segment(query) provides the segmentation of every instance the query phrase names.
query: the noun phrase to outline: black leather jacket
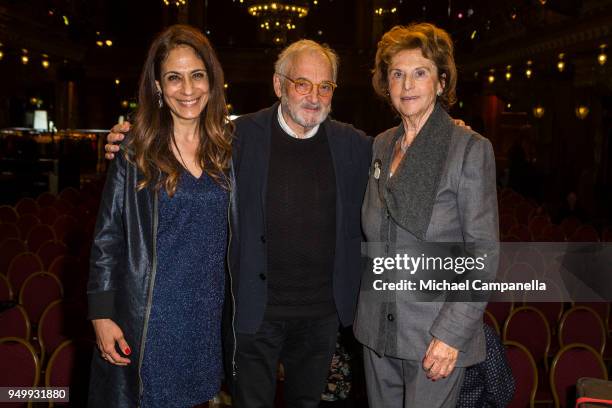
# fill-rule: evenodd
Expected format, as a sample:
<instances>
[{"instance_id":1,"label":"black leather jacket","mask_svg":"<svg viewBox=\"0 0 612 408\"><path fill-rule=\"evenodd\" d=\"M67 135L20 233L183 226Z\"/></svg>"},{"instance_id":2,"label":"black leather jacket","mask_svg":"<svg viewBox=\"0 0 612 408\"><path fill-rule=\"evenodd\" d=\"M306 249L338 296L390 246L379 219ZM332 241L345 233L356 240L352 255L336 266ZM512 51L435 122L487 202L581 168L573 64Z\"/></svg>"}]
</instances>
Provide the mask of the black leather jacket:
<instances>
[{"instance_id":1,"label":"black leather jacket","mask_svg":"<svg viewBox=\"0 0 612 408\"><path fill-rule=\"evenodd\" d=\"M135 165L129 162L123 150L110 164L98 214L90 260L90 274L87 289L90 319L110 318L122 329L124 336L132 351L130 356L131 362L127 367L114 366L102 359L98 353L94 353L89 392L89 407L135 407L139 405L142 388L140 375L156 270L156 240L158 217L158 193L148 187L137 192L136 183L141 177ZM234 371L235 333L233 326L233 308L234 300L231 268L228 261L228 298L232 304L226 304L228 322L225 332L230 336L229 343L231 348L229 356ZM236 241L237 236L232 232L236 230L236 195L233 168L230 172L232 188L228 208L229 230L230 241Z\"/></svg>"}]
</instances>

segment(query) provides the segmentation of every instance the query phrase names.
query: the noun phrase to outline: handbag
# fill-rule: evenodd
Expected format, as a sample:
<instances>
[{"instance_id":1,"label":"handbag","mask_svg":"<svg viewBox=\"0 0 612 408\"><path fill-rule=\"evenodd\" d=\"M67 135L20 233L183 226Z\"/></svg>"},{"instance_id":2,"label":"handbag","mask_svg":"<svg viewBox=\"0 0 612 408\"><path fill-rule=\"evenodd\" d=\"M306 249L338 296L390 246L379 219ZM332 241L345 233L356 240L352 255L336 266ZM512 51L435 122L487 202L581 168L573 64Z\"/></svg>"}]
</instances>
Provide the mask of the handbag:
<instances>
[{"instance_id":1,"label":"handbag","mask_svg":"<svg viewBox=\"0 0 612 408\"><path fill-rule=\"evenodd\" d=\"M578 379L576 386L577 398L575 408L595 408L608 406L612 406L612 381L609 381L595 378L583 377Z\"/></svg>"}]
</instances>

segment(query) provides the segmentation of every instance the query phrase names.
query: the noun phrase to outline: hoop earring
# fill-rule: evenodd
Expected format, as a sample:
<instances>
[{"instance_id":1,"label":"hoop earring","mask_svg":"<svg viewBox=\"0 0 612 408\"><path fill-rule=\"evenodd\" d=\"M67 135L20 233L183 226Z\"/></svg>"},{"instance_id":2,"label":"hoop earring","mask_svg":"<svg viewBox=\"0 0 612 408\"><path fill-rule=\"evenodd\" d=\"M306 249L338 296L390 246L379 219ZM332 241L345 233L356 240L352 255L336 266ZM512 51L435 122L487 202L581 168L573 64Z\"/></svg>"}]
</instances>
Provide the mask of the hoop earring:
<instances>
[{"instance_id":1,"label":"hoop earring","mask_svg":"<svg viewBox=\"0 0 612 408\"><path fill-rule=\"evenodd\" d=\"M161 91L158 91L156 94L156 95L158 99L158 105L160 109L164 106L164 104L162 95Z\"/></svg>"}]
</instances>

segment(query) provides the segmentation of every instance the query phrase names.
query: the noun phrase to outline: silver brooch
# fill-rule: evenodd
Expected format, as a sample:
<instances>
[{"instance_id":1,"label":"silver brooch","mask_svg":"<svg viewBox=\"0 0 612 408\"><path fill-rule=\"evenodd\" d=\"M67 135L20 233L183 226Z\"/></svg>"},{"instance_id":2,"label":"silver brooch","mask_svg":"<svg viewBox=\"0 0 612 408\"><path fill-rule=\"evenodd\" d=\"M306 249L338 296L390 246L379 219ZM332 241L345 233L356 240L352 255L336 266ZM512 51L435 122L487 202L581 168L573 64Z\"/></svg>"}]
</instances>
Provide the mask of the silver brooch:
<instances>
[{"instance_id":1,"label":"silver brooch","mask_svg":"<svg viewBox=\"0 0 612 408\"><path fill-rule=\"evenodd\" d=\"M380 177L381 171L381 164L382 164L380 159L376 159L374 162L374 177L377 181Z\"/></svg>"}]
</instances>

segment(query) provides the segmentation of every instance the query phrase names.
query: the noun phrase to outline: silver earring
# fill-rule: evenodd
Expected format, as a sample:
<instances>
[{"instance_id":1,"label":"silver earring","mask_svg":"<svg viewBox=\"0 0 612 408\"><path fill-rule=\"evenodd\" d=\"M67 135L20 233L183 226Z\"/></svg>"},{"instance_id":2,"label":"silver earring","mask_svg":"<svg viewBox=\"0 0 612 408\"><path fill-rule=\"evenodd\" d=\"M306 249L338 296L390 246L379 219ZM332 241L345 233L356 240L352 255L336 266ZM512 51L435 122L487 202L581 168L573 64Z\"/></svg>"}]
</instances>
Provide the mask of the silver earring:
<instances>
[{"instance_id":1,"label":"silver earring","mask_svg":"<svg viewBox=\"0 0 612 408\"><path fill-rule=\"evenodd\" d=\"M159 90L156 94L156 95L158 99L158 105L160 109L162 108L164 104L162 96L162 94Z\"/></svg>"},{"instance_id":2,"label":"silver earring","mask_svg":"<svg viewBox=\"0 0 612 408\"><path fill-rule=\"evenodd\" d=\"M437 91L436 95L439 97L440 95L441 97L442 92L443 91Z\"/></svg>"}]
</instances>

